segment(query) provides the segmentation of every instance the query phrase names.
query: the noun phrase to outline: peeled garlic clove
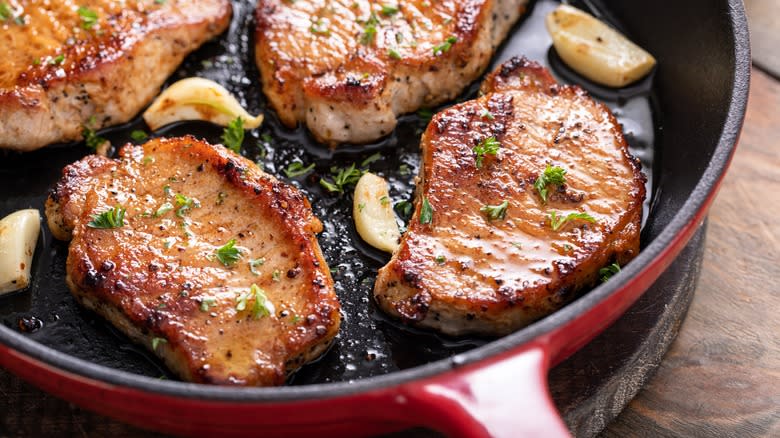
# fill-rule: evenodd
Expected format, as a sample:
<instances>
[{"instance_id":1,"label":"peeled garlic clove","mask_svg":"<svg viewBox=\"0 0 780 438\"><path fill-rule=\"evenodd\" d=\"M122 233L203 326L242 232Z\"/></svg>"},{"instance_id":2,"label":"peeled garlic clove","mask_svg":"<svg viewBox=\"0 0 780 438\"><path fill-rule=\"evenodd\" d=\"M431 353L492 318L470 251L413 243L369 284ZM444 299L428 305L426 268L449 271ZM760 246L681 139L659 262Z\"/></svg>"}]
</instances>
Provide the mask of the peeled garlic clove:
<instances>
[{"instance_id":1,"label":"peeled garlic clove","mask_svg":"<svg viewBox=\"0 0 780 438\"><path fill-rule=\"evenodd\" d=\"M395 219L389 194L387 182L382 178L371 173L365 173L356 184L354 194L353 215L357 231L363 240L370 245L380 250L392 253L399 247L400 231Z\"/></svg>"},{"instance_id":2,"label":"peeled garlic clove","mask_svg":"<svg viewBox=\"0 0 780 438\"><path fill-rule=\"evenodd\" d=\"M165 125L183 120L199 120L208 121L223 126L240 117L243 121L244 129L253 129L259 127L263 121L262 113L256 117L251 116L238 102L230 92L216 82L202 78L194 77L180 80L176 82L162 92L144 113L143 117L147 124L152 130L156 130Z\"/></svg>"},{"instance_id":3,"label":"peeled garlic clove","mask_svg":"<svg viewBox=\"0 0 780 438\"><path fill-rule=\"evenodd\" d=\"M30 284L30 271L32 260L40 230L40 218L38 210L32 209L27 209L15 212L0 220L0 293L10 292L25 288Z\"/></svg>"},{"instance_id":4,"label":"peeled garlic clove","mask_svg":"<svg viewBox=\"0 0 780 438\"><path fill-rule=\"evenodd\" d=\"M623 35L589 14L576 8L562 4L546 17L546 26L552 38L556 52L567 65L585 77L600 84L612 87L622 87L636 81L649 73L656 63L653 56L629 40Z\"/></svg>"}]
</instances>

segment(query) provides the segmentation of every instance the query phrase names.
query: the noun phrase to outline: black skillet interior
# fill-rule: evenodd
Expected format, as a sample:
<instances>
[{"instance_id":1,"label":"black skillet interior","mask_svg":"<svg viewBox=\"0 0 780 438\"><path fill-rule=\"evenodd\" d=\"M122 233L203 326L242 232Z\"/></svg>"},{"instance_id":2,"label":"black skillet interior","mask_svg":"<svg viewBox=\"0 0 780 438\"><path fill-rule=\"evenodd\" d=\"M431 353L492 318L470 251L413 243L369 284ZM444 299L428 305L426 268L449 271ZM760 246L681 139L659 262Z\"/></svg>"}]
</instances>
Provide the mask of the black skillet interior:
<instances>
[{"instance_id":1,"label":"black skillet interior","mask_svg":"<svg viewBox=\"0 0 780 438\"><path fill-rule=\"evenodd\" d=\"M242 154L259 162L267 171L284 178L283 171L291 161L316 162L316 170L308 176L287 180L308 194L316 214L326 226L319 240L334 275L345 318L336 344L319 362L306 366L290 380L294 384L346 381L387 373L430 362L488 343L485 339L466 338L452 339L404 327L384 317L375 307L370 297L375 272L389 257L366 246L356 234L351 217L351 195L335 196L324 192L318 184L319 176L329 176L330 167L360 163L377 153L382 157L366 166L389 179L394 202L411 199L415 174L419 165L418 142L427 120L417 115L404 116L393 135L366 147L343 147L334 153L314 143L303 129L290 130L282 127L265 101L256 79L259 75L254 64L252 1L234 1L234 19L228 32L191 55L170 81L195 75L215 79L236 94L251 113L266 112L266 124L247 135ZM694 187L714 150L721 126L725 119L730 95L721 91L702 94L702 87L694 85L690 91L669 82L692 78L680 60L702 58L700 53L689 56L682 52L695 37L713 38L712 27L728 28L728 16L716 17L713 7L696 0L711 21L702 34L685 37L686 44L679 44L672 35L657 32L658 27L684 23L679 20L693 17L696 9L688 4L669 8L688 14L671 20L643 2L576 3L615 24L630 22L631 35L637 35L651 53L671 53L680 64L662 66L655 79L667 84L657 97L647 86L638 87L632 99L621 93L602 95L624 125L633 152L642 160L653 187L652 209L647 205L642 245L647 245L667 225ZM47 347L96 364L141 375L171 377L162 364L95 315L78 307L64 284L67 244L54 240L44 226L33 264L33 284L26 290L0 298L0 316L4 325ZM0 216L21 208L42 208L48 190L59 177L62 167L91 152L82 144L53 146L27 154L6 153L0 157ZM513 55L523 55L548 65L549 38L543 26L543 15L557 3L547 0L535 3L530 15L515 27L512 38L500 48L493 65ZM189 122L171 126L153 134L159 136L193 134L218 143L222 129L205 123ZM731 90L734 59L714 59L711 68L699 65L722 90ZM138 117L132 123L100 133L116 146L131 141L129 132L146 127ZM670 129L660 123L660 113L676 131L688 132L692 143L709 149L699 151L688 148L684 138L670 141L663 134ZM715 56L724 56L714 40L700 43ZM478 80L458 100L474 97ZM659 152L675 154L675 159L659 161ZM722 44L734 45L725 31ZM663 105L663 101L681 103L682 107Z\"/></svg>"}]
</instances>

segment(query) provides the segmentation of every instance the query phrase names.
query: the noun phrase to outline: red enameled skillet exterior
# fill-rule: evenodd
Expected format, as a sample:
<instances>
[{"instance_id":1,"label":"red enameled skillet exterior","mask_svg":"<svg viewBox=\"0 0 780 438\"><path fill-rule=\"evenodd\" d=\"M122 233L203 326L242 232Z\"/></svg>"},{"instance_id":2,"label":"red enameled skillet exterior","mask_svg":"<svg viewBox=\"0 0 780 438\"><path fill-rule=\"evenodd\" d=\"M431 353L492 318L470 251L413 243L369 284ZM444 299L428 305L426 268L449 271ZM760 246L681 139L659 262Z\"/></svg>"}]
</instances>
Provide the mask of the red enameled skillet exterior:
<instances>
[{"instance_id":1,"label":"red enameled skillet exterior","mask_svg":"<svg viewBox=\"0 0 780 438\"><path fill-rule=\"evenodd\" d=\"M0 325L0 365L51 393L95 411L146 428L186 435L253 436L360 436L424 425L452 436L474 437L567 436L568 432L551 401L546 382L547 371L588 342L618 318L646 290L671 263L703 221L734 152L745 111L751 62L743 3L733 0L714 2L692 0L680 6L677 2L606 2L606 9L616 15L660 61L656 79L664 127L658 146L661 156L655 174L658 181L651 213L655 220L647 225L643 237L645 245L639 256L614 278L558 312L514 334L450 358L414 368L351 382L270 388L224 388L161 380L113 370L78 359L34 342Z\"/></svg>"}]
</instances>

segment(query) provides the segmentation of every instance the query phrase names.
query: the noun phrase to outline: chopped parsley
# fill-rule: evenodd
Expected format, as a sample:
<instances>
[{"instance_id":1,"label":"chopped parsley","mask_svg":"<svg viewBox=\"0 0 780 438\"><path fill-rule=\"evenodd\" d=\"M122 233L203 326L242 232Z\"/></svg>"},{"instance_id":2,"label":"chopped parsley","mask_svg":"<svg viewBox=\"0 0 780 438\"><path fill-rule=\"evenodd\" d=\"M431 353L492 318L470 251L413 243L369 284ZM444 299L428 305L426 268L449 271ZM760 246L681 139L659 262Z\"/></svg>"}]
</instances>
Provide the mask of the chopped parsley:
<instances>
[{"instance_id":1,"label":"chopped parsley","mask_svg":"<svg viewBox=\"0 0 780 438\"><path fill-rule=\"evenodd\" d=\"M476 155L475 160L475 165L478 169L482 167L485 155L496 155L501 146L500 142L498 142L495 136L492 136L482 140L478 145L473 148L473 151Z\"/></svg>"},{"instance_id":2,"label":"chopped parsley","mask_svg":"<svg viewBox=\"0 0 780 438\"><path fill-rule=\"evenodd\" d=\"M94 25L98 23L98 15L95 11L88 8L84 6L78 8L77 12L81 19L81 27L86 30L91 29Z\"/></svg>"},{"instance_id":3,"label":"chopped parsley","mask_svg":"<svg viewBox=\"0 0 780 438\"><path fill-rule=\"evenodd\" d=\"M216 305L216 299L211 297L207 297L202 299L200 305L200 309L202 312L206 312L210 310L210 308Z\"/></svg>"},{"instance_id":4,"label":"chopped parsley","mask_svg":"<svg viewBox=\"0 0 780 438\"><path fill-rule=\"evenodd\" d=\"M232 151L238 154L240 151L244 138L243 120L239 117L228 123L228 126L224 130L221 138L225 146Z\"/></svg>"},{"instance_id":5,"label":"chopped parsley","mask_svg":"<svg viewBox=\"0 0 780 438\"><path fill-rule=\"evenodd\" d=\"M107 141L106 139L101 137L97 135L95 131L88 126L84 124L82 131L82 135L84 139L86 146L92 149L96 149L105 142Z\"/></svg>"},{"instance_id":6,"label":"chopped parsley","mask_svg":"<svg viewBox=\"0 0 780 438\"><path fill-rule=\"evenodd\" d=\"M7 3L3 2L1 3L0 4L0 20L6 21L12 18L13 18L14 14L10 7Z\"/></svg>"},{"instance_id":7,"label":"chopped parsley","mask_svg":"<svg viewBox=\"0 0 780 438\"><path fill-rule=\"evenodd\" d=\"M390 16L394 15L400 11L399 7L397 5L385 4L381 6L381 13L386 16Z\"/></svg>"},{"instance_id":8,"label":"chopped parsley","mask_svg":"<svg viewBox=\"0 0 780 438\"><path fill-rule=\"evenodd\" d=\"M362 168L367 167L374 162L378 161L378 160L382 159L382 154L378 152L371 155L362 161L360 167Z\"/></svg>"},{"instance_id":9,"label":"chopped parsley","mask_svg":"<svg viewBox=\"0 0 780 438\"><path fill-rule=\"evenodd\" d=\"M277 270L274 270L272 274L272 280L276 282L279 282L281 278L281 271Z\"/></svg>"},{"instance_id":10,"label":"chopped parsley","mask_svg":"<svg viewBox=\"0 0 780 438\"><path fill-rule=\"evenodd\" d=\"M266 316L270 316L275 310L272 302L266 297L264 290L259 287L256 284L252 284L250 291L254 296L253 317L256 319Z\"/></svg>"},{"instance_id":11,"label":"chopped parsley","mask_svg":"<svg viewBox=\"0 0 780 438\"><path fill-rule=\"evenodd\" d=\"M320 185L330 192L343 193L346 186L353 185L357 183L361 176L365 173L363 170L356 168L356 166L353 162L349 167L343 168L331 167L331 174L333 175L332 182L322 178L319 180Z\"/></svg>"},{"instance_id":12,"label":"chopped parsley","mask_svg":"<svg viewBox=\"0 0 780 438\"><path fill-rule=\"evenodd\" d=\"M256 276L260 275L260 274L255 268L264 264L265 263L265 259L266 258L263 257L255 259L250 259L249 261L249 265L251 273Z\"/></svg>"},{"instance_id":13,"label":"chopped parsley","mask_svg":"<svg viewBox=\"0 0 780 438\"><path fill-rule=\"evenodd\" d=\"M216 250L216 256L219 261L225 266L229 266L237 262L241 257L241 253L240 249L235 247L236 243L236 239L231 239L224 245Z\"/></svg>"},{"instance_id":14,"label":"chopped parsley","mask_svg":"<svg viewBox=\"0 0 780 438\"><path fill-rule=\"evenodd\" d=\"M508 201L505 201L498 205L486 205L481 208L480 211L485 214L489 220L501 220L505 219L507 209L509 205Z\"/></svg>"},{"instance_id":15,"label":"chopped parsley","mask_svg":"<svg viewBox=\"0 0 780 438\"><path fill-rule=\"evenodd\" d=\"M65 56L62 54L59 55L53 58L48 62L53 65L58 65L63 63L65 59Z\"/></svg>"},{"instance_id":16,"label":"chopped parsley","mask_svg":"<svg viewBox=\"0 0 780 438\"><path fill-rule=\"evenodd\" d=\"M426 121L430 121L431 117L432 118L433 114L432 110L428 108L421 108L416 112L417 116Z\"/></svg>"},{"instance_id":17,"label":"chopped parsley","mask_svg":"<svg viewBox=\"0 0 780 438\"><path fill-rule=\"evenodd\" d=\"M145 140L148 138L148 134L145 131L141 130L133 130L130 135L131 138L135 141L136 141L140 142Z\"/></svg>"},{"instance_id":18,"label":"chopped parsley","mask_svg":"<svg viewBox=\"0 0 780 438\"><path fill-rule=\"evenodd\" d=\"M365 45L371 45L375 38L377 31L377 26L380 22L373 11L365 22L363 32L360 37L360 42Z\"/></svg>"},{"instance_id":19,"label":"chopped parsley","mask_svg":"<svg viewBox=\"0 0 780 438\"><path fill-rule=\"evenodd\" d=\"M406 222L411 216L413 209L413 204L408 201L401 201L395 204L394 209L399 216Z\"/></svg>"},{"instance_id":20,"label":"chopped parsley","mask_svg":"<svg viewBox=\"0 0 780 438\"><path fill-rule=\"evenodd\" d=\"M156 218L161 216L169 212L174 209L174 205L169 202L166 202L160 206L155 212L152 216Z\"/></svg>"},{"instance_id":21,"label":"chopped parsley","mask_svg":"<svg viewBox=\"0 0 780 438\"><path fill-rule=\"evenodd\" d=\"M381 196L379 200L381 205L388 205L390 202L390 200L388 196Z\"/></svg>"},{"instance_id":22,"label":"chopped parsley","mask_svg":"<svg viewBox=\"0 0 780 438\"><path fill-rule=\"evenodd\" d=\"M557 166L551 166L548 164L544 170L535 181L534 186L538 192L544 204L547 202L548 192L547 186L551 184L558 186L565 184L566 182L565 176L566 170Z\"/></svg>"},{"instance_id":23,"label":"chopped parsley","mask_svg":"<svg viewBox=\"0 0 780 438\"><path fill-rule=\"evenodd\" d=\"M309 29L311 33L319 35L330 36L330 31L328 28L326 23L324 23L322 18L318 18L316 22L312 22L312 24Z\"/></svg>"},{"instance_id":24,"label":"chopped parsley","mask_svg":"<svg viewBox=\"0 0 780 438\"><path fill-rule=\"evenodd\" d=\"M434 56L438 56L450 50L453 44L457 42L457 37L453 36L450 36L442 43L438 45L434 46L433 51Z\"/></svg>"},{"instance_id":25,"label":"chopped parsley","mask_svg":"<svg viewBox=\"0 0 780 438\"><path fill-rule=\"evenodd\" d=\"M255 284L252 284L249 292L240 294L236 299L237 303L235 307L236 311L240 312L247 309L247 302L252 299L254 302L252 309L252 317L256 319L266 316L270 316L274 311L274 307L265 294L264 290L259 287Z\"/></svg>"},{"instance_id":26,"label":"chopped parsley","mask_svg":"<svg viewBox=\"0 0 780 438\"><path fill-rule=\"evenodd\" d=\"M511 245L519 249L522 249L522 243L520 242L512 242Z\"/></svg>"},{"instance_id":27,"label":"chopped parsley","mask_svg":"<svg viewBox=\"0 0 780 438\"><path fill-rule=\"evenodd\" d=\"M426 196L423 198L421 207L419 220L420 224L429 224L432 222L432 218L434 210Z\"/></svg>"},{"instance_id":28,"label":"chopped parsley","mask_svg":"<svg viewBox=\"0 0 780 438\"><path fill-rule=\"evenodd\" d=\"M306 174L310 172L316 164L312 163L308 166L304 166L302 162L295 161L289 164L284 171L287 177L291 178L301 176Z\"/></svg>"},{"instance_id":29,"label":"chopped parsley","mask_svg":"<svg viewBox=\"0 0 780 438\"><path fill-rule=\"evenodd\" d=\"M407 164L403 164L399 166L399 174L403 176L407 176L411 174L411 171L408 165Z\"/></svg>"},{"instance_id":30,"label":"chopped parsley","mask_svg":"<svg viewBox=\"0 0 780 438\"><path fill-rule=\"evenodd\" d=\"M361 213L363 211L366 205L364 204L366 203L359 203L358 205L358 209Z\"/></svg>"},{"instance_id":31,"label":"chopped parsley","mask_svg":"<svg viewBox=\"0 0 780 438\"><path fill-rule=\"evenodd\" d=\"M151 342L152 350L156 351L157 348L159 344L163 343L167 343L167 340L163 338L158 337L154 337Z\"/></svg>"},{"instance_id":32,"label":"chopped parsley","mask_svg":"<svg viewBox=\"0 0 780 438\"><path fill-rule=\"evenodd\" d=\"M621 269L617 263L613 263L599 270L599 275L602 282L608 281L613 275L617 274Z\"/></svg>"},{"instance_id":33,"label":"chopped parsley","mask_svg":"<svg viewBox=\"0 0 780 438\"><path fill-rule=\"evenodd\" d=\"M435 257L435 262L440 265L445 263L446 261L446 257L442 255L440 255Z\"/></svg>"},{"instance_id":34,"label":"chopped parsley","mask_svg":"<svg viewBox=\"0 0 780 438\"><path fill-rule=\"evenodd\" d=\"M396 60L401 60L402 58L401 54L395 49L391 48L389 48L387 53L390 58Z\"/></svg>"},{"instance_id":35,"label":"chopped parsley","mask_svg":"<svg viewBox=\"0 0 780 438\"><path fill-rule=\"evenodd\" d=\"M560 229L564 225L568 222L572 220L581 220L586 221L591 223L595 223L596 219L586 213L571 213L564 217L562 216L558 216L556 211L549 212L550 223L553 230L556 231Z\"/></svg>"},{"instance_id":36,"label":"chopped parsley","mask_svg":"<svg viewBox=\"0 0 780 438\"><path fill-rule=\"evenodd\" d=\"M102 229L110 229L124 227L124 220L126 209L119 206L117 206L99 214L92 215L92 220L86 225L91 228Z\"/></svg>"},{"instance_id":37,"label":"chopped parsley","mask_svg":"<svg viewBox=\"0 0 780 438\"><path fill-rule=\"evenodd\" d=\"M191 198L181 194L175 194L175 200L176 204L179 208L177 209L176 214L178 217L183 218L186 213L193 207L198 208L200 207L200 203L197 199Z\"/></svg>"},{"instance_id":38,"label":"chopped parsley","mask_svg":"<svg viewBox=\"0 0 780 438\"><path fill-rule=\"evenodd\" d=\"M494 120L495 118L493 114L487 109L485 107L480 114L481 117L490 120Z\"/></svg>"}]
</instances>

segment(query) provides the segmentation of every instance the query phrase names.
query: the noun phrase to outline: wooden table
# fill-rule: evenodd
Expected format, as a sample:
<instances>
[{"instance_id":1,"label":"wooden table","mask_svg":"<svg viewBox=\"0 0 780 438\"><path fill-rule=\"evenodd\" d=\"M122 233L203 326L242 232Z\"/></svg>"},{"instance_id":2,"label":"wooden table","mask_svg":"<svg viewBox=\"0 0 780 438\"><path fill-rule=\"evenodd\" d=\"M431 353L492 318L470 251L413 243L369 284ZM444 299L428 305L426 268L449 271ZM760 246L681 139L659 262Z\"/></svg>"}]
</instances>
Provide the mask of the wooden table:
<instances>
[{"instance_id":1,"label":"wooden table","mask_svg":"<svg viewBox=\"0 0 780 438\"><path fill-rule=\"evenodd\" d=\"M710 215L703 272L691 309L679 335L655 376L603 435L609 437L640 436L780 436L780 82L756 69L753 76L747 119L738 151ZM41 392L0 369L0 436L146 436L150 434L88 412Z\"/></svg>"}]
</instances>

